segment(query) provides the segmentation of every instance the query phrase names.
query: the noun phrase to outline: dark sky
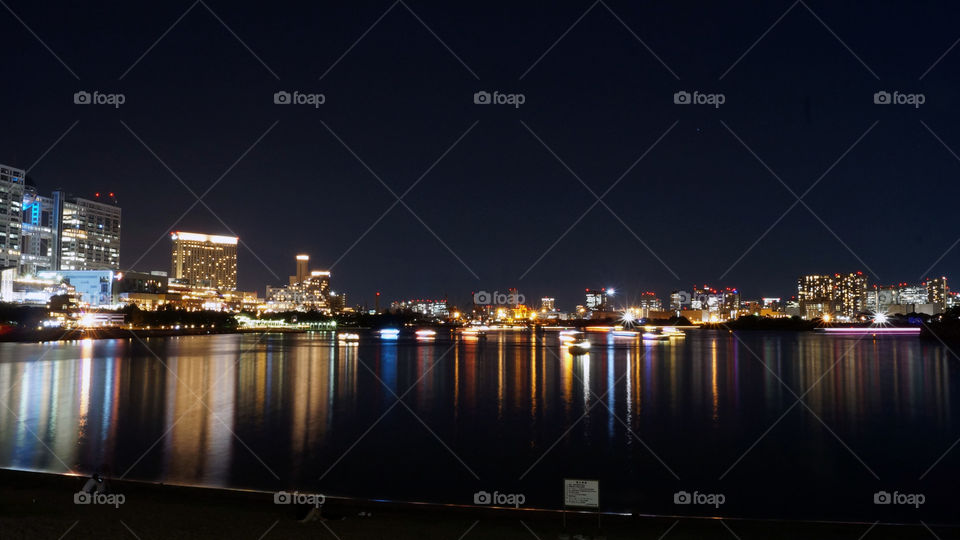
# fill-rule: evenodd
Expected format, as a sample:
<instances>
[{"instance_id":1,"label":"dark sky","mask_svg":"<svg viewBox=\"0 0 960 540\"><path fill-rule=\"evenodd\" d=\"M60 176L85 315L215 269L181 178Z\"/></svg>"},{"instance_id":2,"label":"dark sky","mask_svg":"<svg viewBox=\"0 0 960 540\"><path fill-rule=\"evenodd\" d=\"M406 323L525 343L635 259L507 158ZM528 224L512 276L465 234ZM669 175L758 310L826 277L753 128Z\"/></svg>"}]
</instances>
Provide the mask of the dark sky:
<instances>
[{"instance_id":1,"label":"dark sky","mask_svg":"<svg viewBox=\"0 0 960 540\"><path fill-rule=\"evenodd\" d=\"M124 212L121 265L142 270L169 269L169 230L238 234L246 246L240 253L240 287L261 292L267 283L285 283L297 251L309 252L318 268L333 265L333 289L348 292L350 304L371 301L376 289L387 299L442 296L465 301L471 291L517 288L530 299L552 294L565 310L580 302L584 287L614 286L632 296L649 289L661 294L696 283L739 287L745 297L792 295L799 274L864 269L874 282L917 281L956 242L960 162L942 143L960 152L959 59L960 9L952 2L871 2L868 8L845 2L536 2L269 2L47 3L7 0L0 19L4 39L0 162L30 168L74 122L79 122L28 173L45 192L59 186L80 194L115 190ZM80 90L125 94L122 107L73 104L73 94ZM325 94L321 107L273 104L278 90ZM724 94L724 105L675 105L673 96L679 90ZM473 104L479 90L525 94L523 106ZM924 94L923 106L873 104L875 91ZM948 252L929 272L955 277L960 248ZM174 223L197 200L151 151L199 196L228 171L196 207ZM751 152L799 196L830 170L784 218L796 198ZM377 178L399 195L430 170L385 217L395 198ZM601 195L646 151L650 151L580 220ZM589 191L538 139L589 186Z\"/></svg>"}]
</instances>

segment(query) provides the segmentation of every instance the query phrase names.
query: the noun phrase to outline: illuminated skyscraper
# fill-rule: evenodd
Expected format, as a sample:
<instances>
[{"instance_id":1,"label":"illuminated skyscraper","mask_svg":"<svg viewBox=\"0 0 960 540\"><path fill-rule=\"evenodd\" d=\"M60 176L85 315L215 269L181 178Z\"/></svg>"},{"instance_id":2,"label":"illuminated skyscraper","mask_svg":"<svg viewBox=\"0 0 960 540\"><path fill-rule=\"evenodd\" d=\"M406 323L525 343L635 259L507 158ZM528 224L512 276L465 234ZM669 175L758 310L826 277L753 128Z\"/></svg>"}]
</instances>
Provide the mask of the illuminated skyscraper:
<instances>
[{"instance_id":1,"label":"illuminated skyscraper","mask_svg":"<svg viewBox=\"0 0 960 540\"><path fill-rule=\"evenodd\" d=\"M642 293L638 302L637 305L645 313L649 311L661 311L663 308L662 301L657 297L655 292L650 291Z\"/></svg>"},{"instance_id":2,"label":"illuminated skyscraper","mask_svg":"<svg viewBox=\"0 0 960 540\"><path fill-rule=\"evenodd\" d=\"M39 272L57 270L58 261L59 217L55 210L55 202L53 198L39 195L35 187L26 186L22 200L22 216L21 255L19 269L20 275L35 275Z\"/></svg>"},{"instance_id":3,"label":"illuminated skyscraper","mask_svg":"<svg viewBox=\"0 0 960 540\"><path fill-rule=\"evenodd\" d=\"M837 309L835 302L833 277L829 275L808 275L798 278L798 301L801 312L805 318L813 318L833 314Z\"/></svg>"},{"instance_id":4,"label":"illuminated skyscraper","mask_svg":"<svg viewBox=\"0 0 960 540\"><path fill-rule=\"evenodd\" d=\"M946 277L941 277L939 278L929 279L925 282L928 292L928 303L938 306L941 310L945 310L947 307L947 301L949 294L949 289Z\"/></svg>"},{"instance_id":5,"label":"illuminated skyscraper","mask_svg":"<svg viewBox=\"0 0 960 540\"><path fill-rule=\"evenodd\" d=\"M585 304L587 309L593 311L602 311L606 309L609 294L606 288L602 288L601 290L586 289L585 294Z\"/></svg>"},{"instance_id":6,"label":"illuminated skyscraper","mask_svg":"<svg viewBox=\"0 0 960 540\"><path fill-rule=\"evenodd\" d=\"M846 274L822 275L812 275L802 276L798 281L798 298L801 310L805 317L809 318L820 317L824 315L841 315L847 317L852 317L868 309L867 298L867 277L861 271Z\"/></svg>"},{"instance_id":7,"label":"illuminated skyscraper","mask_svg":"<svg viewBox=\"0 0 960 540\"><path fill-rule=\"evenodd\" d=\"M23 170L0 164L0 269L19 266L21 251L21 213L25 174Z\"/></svg>"},{"instance_id":8,"label":"illuminated skyscraper","mask_svg":"<svg viewBox=\"0 0 960 540\"><path fill-rule=\"evenodd\" d=\"M53 191L53 215L58 216L58 245L57 253L59 260L55 265L58 270L118 270L120 266L120 254L121 210L111 192L109 198L100 199L98 192L96 199L68 196L64 191Z\"/></svg>"},{"instance_id":9,"label":"illuminated skyscraper","mask_svg":"<svg viewBox=\"0 0 960 540\"><path fill-rule=\"evenodd\" d=\"M296 257L296 275L290 277L289 284L294 285L298 283L303 283L309 276L309 255L303 254L298 254Z\"/></svg>"},{"instance_id":10,"label":"illuminated skyscraper","mask_svg":"<svg viewBox=\"0 0 960 540\"><path fill-rule=\"evenodd\" d=\"M296 257L296 275L289 276L289 285L280 287L266 286L266 299L269 311L320 311L328 313L336 313L343 309L345 298L344 294L337 295L330 290L331 271L317 270L308 271L309 261L309 255L299 253Z\"/></svg>"},{"instance_id":11,"label":"illuminated skyscraper","mask_svg":"<svg viewBox=\"0 0 960 540\"><path fill-rule=\"evenodd\" d=\"M237 282L237 251L238 237L210 235L177 231L170 235L173 242L171 272L171 277L180 280L191 286L230 290L235 290Z\"/></svg>"},{"instance_id":12,"label":"illuminated skyscraper","mask_svg":"<svg viewBox=\"0 0 960 540\"><path fill-rule=\"evenodd\" d=\"M680 290L673 290L670 294L670 311L678 311L692 307L691 306L691 302L690 293Z\"/></svg>"},{"instance_id":13,"label":"illuminated skyscraper","mask_svg":"<svg viewBox=\"0 0 960 540\"><path fill-rule=\"evenodd\" d=\"M858 271L847 274L835 274L834 278L835 282L836 299L839 301L839 311L846 316L853 316L866 310L867 277L862 272Z\"/></svg>"}]
</instances>

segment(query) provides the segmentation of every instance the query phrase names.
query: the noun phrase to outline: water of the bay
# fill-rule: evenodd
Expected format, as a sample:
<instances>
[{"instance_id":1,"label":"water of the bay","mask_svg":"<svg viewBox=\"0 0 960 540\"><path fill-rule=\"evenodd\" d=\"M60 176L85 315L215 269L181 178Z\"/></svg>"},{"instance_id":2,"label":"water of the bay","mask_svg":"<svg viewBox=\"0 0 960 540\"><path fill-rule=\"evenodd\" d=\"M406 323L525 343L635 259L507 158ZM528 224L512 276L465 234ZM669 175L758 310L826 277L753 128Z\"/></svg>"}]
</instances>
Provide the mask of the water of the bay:
<instances>
[{"instance_id":1,"label":"water of the bay","mask_svg":"<svg viewBox=\"0 0 960 540\"><path fill-rule=\"evenodd\" d=\"M563 504L563 478L598 479L603 510L656 514L854 520L955 522L953 483L960 469L960 438L958 358L944 344L908 336L830 336L813 333L772 333L693 330L682 338L657 343L593 332L589 354L572 355L553 332L492 332L477 341L439 332L436 341L384 341L365 333L358 344L338 344L334 333L252 334L0 345L0 468L85 473L106 467L113 477L196 485L310 492L378 499L474 504L476 493L523 494L525 507L558 508ZM674 504L678 491L700 496L723 495L722 505ZM898 504L894 494L923 494L920 507ZM890 493L895 504L874 504L877 492Z\"/></svg>"}]
</instances>

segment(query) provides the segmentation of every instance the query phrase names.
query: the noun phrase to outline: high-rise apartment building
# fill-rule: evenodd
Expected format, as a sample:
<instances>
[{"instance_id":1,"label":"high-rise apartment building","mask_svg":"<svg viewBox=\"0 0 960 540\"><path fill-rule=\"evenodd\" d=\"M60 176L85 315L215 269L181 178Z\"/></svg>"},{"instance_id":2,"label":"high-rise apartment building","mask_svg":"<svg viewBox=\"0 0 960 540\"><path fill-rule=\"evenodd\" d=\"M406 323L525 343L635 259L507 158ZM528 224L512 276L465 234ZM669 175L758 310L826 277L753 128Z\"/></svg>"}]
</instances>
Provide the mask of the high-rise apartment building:
<instances>
[{"instance_id":1,"label":"high-rise apartment building","mask_svg":"<svg viewBox=\"0 0 960 540\"><path fill-rule=\"evenodd\" d=\"M0 164L0 269L19 266L21 250L21 216L22 202L25 184L25 171L5 165Z\"/></svg>"},{"instance_id":2,"label":"high-rise apartment building","mask_svg":"<svg viewBox=\"0 0 960 540\"><path fill-rule=\"evenodd\" d=\"M829 275L806 275L798 279L798 299L800 310L804 317L811 318L833 314L837 309L835 302L833 277Z\"/></svg>"},{"instance_id":3,"label":"high-rise apartment building","mask_svg":"<svg viewBox=\"0 0 960 540\"><path fill-rule=\"evenodd\" d=\"M866 311L867 276L861 272L858 271L843 275L839 274L834 275L836 299L839 303L839 310L843 315L850 316Z\"/></svg>"},{"instance_id":4,"label":"high-rise apartment building","mask_svg":"<svg viewBox=\"0 0 960 540\"><path fill-rule=\"evenodd\" d=\"M925 282L928 292L928 303L938 306L941 310L945 310L947 307L947 301L949 294L949 289L946 277L941 277L939 278L929 279Z\"/></svg>"},{"instance_id":5,"label":"high-rise apartment building","mask_svg":"<svg viewBox=\"0 0 960 540\"><path fill-rule=\"evenodd\" d=\"M846 274L822 275L812 275L802 276L798 281L798 299L802 315L808 318L820 317L824 315L839 315L847 317L852 317L868 309L867 278L862 272L858 271Z\"/></svg>"},{"instance_id":6,"label":"high-rise apartment building","mask_svg":"<svg viewBox=\"0 0 960 540\"><path fill-rule=\"evenodd\" d=\"M235 291L237 283L237 251L238 237L201 234L177 231L170 235L173 243L171 269L171 277L191 286Z\"/></svg>"}]
</instances>

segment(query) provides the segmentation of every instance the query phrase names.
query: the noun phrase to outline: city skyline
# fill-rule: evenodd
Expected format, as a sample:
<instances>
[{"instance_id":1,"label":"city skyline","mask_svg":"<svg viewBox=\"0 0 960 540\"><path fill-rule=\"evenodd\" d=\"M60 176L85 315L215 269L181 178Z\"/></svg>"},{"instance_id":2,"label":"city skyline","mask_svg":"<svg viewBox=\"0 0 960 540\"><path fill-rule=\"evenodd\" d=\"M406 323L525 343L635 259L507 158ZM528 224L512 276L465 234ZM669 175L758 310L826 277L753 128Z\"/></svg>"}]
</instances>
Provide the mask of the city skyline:
<instances>
[{"instance_id":1,"label":"city skyline","mask_svg":"<svg viewBox=\"0 0 960 540\"><path fill-rule=\"evenodd\" d=\"M947 208L960 192L956 151L960 141L952 95L960 57L952 47L950 19L935 7L880 4L865 13L850 6L825 4L752 6L748 9L618 4L543 8L522 5L507 22L477 6L328 6L263 12L251 6L198 5L179 20L188 6L129 7L98 15L73 5L51 19L29 3L13 2L9 8L44 40L42 44L13 16L0 19L14 42L11 68L31 71L33 93L13 85L0 91L12 125L30 127L0 133L0 162L24 167L40 186L72 186L75 193L113 191L132 215L156 217L129 223L121 240L125 267L164 269L167 253L154 241L179 228L241 237L239 290L284 284L288 253L310 252L317 264L335 272L355 302L373 304L375 290L393 298L515 286L534 296L573 294L587 284L667 291L695 282L736 283L748 296L785 295L796 276L838 268L859 268L881 283L950 275L960 260ZM718 22L695 30L685 25L693 16ZM300 46L318 52L309 60L286 53ZM77 44L79 28L101 30ZM919 94L924 102L901 103L900 96ZM801 52L790 46L801 38L807 45Z\"/></svg>"},{"instance_id":2,"label":"city skyline","mask_svg":"<svg viewBox=\"0 0 960 540\"><path fill-rule=\"evenodd\" d=\"M53 197L42 196L36 184L26 181L23 169L0 164L4 208L9 215L22 209L22 220L3 225L5 231L16 225L20 227L19 238L8 231L6 247L19 246L19 256L9 249L4 250L4 265L17 268L20 275L27 277L43 272L81 270L120 270L119 238L121 210L115 192L93 194L93 198L77 197L62 189L53 190ZM806 319L825 313L843 313L848 316L868 311L882 312L881 305L900 305L900 296L914 298L914 292L902 292L911 283L869 284L869 275L859 270L848 274L836 273L813 274L799 277L796 294L752 296L766 300L792 300ZM236 291L238 280L237 246L241 243L239 237L176 230L170 233L173 249L169 271L152 269L143 272L168 274L183 286ZM330 287L331 271L310 269L310 254L299 253L295 256L296 268L287 285L268 284L262 287L268 304L326 310L331 308L331 292L340 307L348 306L345 294L337 295ZM647 290L639 291L610 286L597 289L586 288L586 300L569 311L584 307L589 310L648 308L646 301L664 305L657 292ZM705 283L702 288L695 284L689 289L672 289L667 296L671 310L698 309L699 301L689 302L692 297L723 293ZM941 310L954 305L953 296L944 277L926 279L912 287L921 290ZM466 306L461 292L445 293L427 295ZM470 291L473 304L484 304L477 295L498 295L499 291ZM738 287L725 287L737 295L733 310L740 310L741 295ZM527 298L515 286L506 289L512 297ZM410 297L400 294L390 305L405 304ZM942 292L934 294L931 283L937 283ZM907 304L927 304L926 300L910 300ZM540 297L555 306L555 297ZM527 304L514 298L513 304ZM622 292L614 299L615 289ZM377 302L382 291L375 292ZM529 308L540 309L531 302ZM142 272L133 267L129 272ZM323 280L311 285L313 279ZM262 288L254 288L255 295Z\"/></svg>"}]
</instances>

